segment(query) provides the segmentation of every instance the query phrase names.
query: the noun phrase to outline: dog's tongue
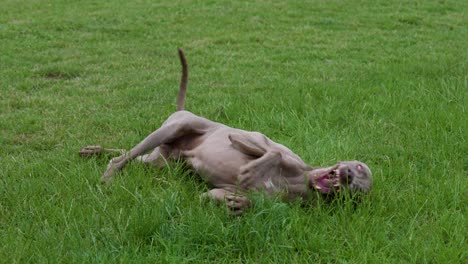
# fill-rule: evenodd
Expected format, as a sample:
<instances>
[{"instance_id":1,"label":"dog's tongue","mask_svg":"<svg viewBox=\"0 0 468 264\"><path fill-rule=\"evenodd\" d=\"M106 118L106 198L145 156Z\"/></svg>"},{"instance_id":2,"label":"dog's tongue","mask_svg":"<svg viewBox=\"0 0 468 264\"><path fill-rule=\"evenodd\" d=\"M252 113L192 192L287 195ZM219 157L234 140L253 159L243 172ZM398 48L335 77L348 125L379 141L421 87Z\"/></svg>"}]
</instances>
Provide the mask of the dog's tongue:
<instances>
[{"instance_id":1,"label":"dog's tongue","mask_svg":"<svg viewBox=\"0 0 468 264\"><path fill-rule=\"evenodd\" d=\"M329 178L329 174L332 172L333 168L329 170L328 170L315 179L315 181L314 188L322 192L323 193L329 193L335 190L336 189L334 185L337 181L337 179L331 178Z\"/></svg>"},{"instance_id":2,"label":"dog's tongue","mask_svg":"<svg viewBox=\"0 0 468 264\"><path fill-rule=\"evenodd\" d=\"M321 177L316 180L315 188L319 190L324 193L328 193L332 191L333 183L331 180L327 178L328 176L324 177Z\"/></svg>"}]
</instances>

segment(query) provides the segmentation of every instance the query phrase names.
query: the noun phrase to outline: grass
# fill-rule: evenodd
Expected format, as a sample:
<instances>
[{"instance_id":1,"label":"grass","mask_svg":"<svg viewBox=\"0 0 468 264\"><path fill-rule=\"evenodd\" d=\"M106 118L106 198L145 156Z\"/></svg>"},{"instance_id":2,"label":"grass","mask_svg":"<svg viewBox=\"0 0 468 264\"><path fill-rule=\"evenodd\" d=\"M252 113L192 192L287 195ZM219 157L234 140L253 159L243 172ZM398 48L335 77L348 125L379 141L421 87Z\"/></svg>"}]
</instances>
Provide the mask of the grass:
<instances>
[{"instance_id":1,"label":"grass","mask_svg":"<svg viewBox=\"0 0 468 264\"><path fill-rule=\"evenodd\" d=\"M461 263L466 261L467 149L466 137L468 6L464 1L242 1L19 1L3 0L0 18L0 145L0 258L4 263L27 262L157 262L340 263ZM374 191L356 207L348 200L308 207L266 199L261 195L254 195L254 208L241 217L230 217L224 208L197 199L208 187L176 164L158 171L132 162L110 187L100 186L99 179L107 164L107 159L81 160L76 153L80 147L91 144L129 148L159 126L174 109L180 72L176 47L183 47L189 62L191 76L186 107L193 112L234 127L261 131L277 142L284 143L311 165L330 165L339 160L359 159L367 163L374 172Z\"/></svg>"}]
</instances>

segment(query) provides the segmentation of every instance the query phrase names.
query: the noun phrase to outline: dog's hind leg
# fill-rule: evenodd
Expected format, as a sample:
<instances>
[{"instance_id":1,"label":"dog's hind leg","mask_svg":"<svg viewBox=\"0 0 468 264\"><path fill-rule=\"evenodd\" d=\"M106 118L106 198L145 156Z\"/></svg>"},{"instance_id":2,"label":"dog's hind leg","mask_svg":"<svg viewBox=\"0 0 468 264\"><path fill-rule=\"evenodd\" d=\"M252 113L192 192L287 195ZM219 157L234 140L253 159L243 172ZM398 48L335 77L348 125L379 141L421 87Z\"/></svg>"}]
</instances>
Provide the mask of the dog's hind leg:
<instances>
[{"instance_id":1,"label":"dog's hind leg","mask_svg":"<svg viewBox=\"0 0 468 264\"><path fill-rule=\"evenodd\" d=\"M184 111L180 111L175 113L158 129L152 133L129 151L122 155L111 160L101 179L103 183L109 182L115 173L123 168L127 162L134 159L139 156L164 144L174 144L179 139L189 135L200 135L204 134L206 130L216 125L216 123L207 120Z\"/></svg>"},{"instance_id":2,"label":"dog's hind leg","mask_svg":"<svg viewBox=\"0 0 468 264\"><path fill-rule=\"evenodd\" d=\"M142 155L135 158L136 160L141 162L149 166L164 167L167 163L167 161L171 158L163 151L162 151L160 147L156 147L151 153Z\"/></svg>"},{"instance_id":3,"label":"dog's hind leg","mask_svg":"<svg viewBox=\"0 0 468 264\"><path fill-rule=\"evenodd\" d=\"M129 151L118 157L111 159L108 165L106 170L101 178L101 182L106 183L110 182L115 173L123 168L128 161L132 160L141 155L149 151L158 147L162 144L173 141L178 133L176 131L178 130L176 126L172 125L166 125L161 127L152 133L143 140Z\"/></svg>"},{"instance_id":4,"label":"dog's hind leg","mask_svg":"<svg viewBox=\"0 0 468 264\"><path fill-rule=\"evenodd\" d=\"M120 149L104 148L99 145L91 145L82 148L79 152L79 155L83 158L90 158L94 156L104 156L102 155L111 156L117 156L122 155L126 153L126 149ZM159 146L150 153L142 155L135 158L135 160L139 161L149 166L164 167L166 164L168 159L160 149Z\"/></svg>"}]
</instances>

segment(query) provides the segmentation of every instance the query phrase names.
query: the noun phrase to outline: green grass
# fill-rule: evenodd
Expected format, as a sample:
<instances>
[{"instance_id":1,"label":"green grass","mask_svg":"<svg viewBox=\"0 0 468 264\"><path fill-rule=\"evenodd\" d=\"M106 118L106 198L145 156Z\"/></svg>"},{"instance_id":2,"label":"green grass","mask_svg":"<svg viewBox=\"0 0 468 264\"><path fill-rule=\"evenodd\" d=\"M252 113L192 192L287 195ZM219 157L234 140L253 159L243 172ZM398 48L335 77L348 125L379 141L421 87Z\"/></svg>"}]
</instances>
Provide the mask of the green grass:
<instances>
[{"instance_id":1,"label":"green grass","mask_svg":"<svg viewBox=\"0 0 468 264\"><path fill-rule=\"evenodd\" d=\"M142 262L353 263L466 263L467 209L467 121L468 4L463 1L278 1L21 1L3 0L0 15L0 262L96 262ZM311 165L330 165L339 160L359 159L367 163L374 172L374 190L355 209L349 200L309 207L269 200L261 195L254 195L254 208L241 217L230 217L225 208L197 199L208 187L175 164L159 171L132 162L108 188L98 183L107 163L106 159L81 160L76 153L83 145L96 144L112 147L130 148L155 129L174 111L180 73L176 47L184 47L191 73L186 107L193 112L234 127L260 131L289 147Z\"/></svg>"}]
</instances>

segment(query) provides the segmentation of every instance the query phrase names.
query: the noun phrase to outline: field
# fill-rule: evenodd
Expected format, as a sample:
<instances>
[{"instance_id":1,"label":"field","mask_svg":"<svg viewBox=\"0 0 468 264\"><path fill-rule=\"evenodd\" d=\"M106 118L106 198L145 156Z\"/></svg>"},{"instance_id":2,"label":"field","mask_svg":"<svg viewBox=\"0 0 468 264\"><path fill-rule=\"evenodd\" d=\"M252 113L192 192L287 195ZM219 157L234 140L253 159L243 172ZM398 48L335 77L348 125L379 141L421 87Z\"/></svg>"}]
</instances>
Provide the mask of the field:
<instances>
[{"instance_id":1,"label":"field","mask_svg":"<svg viewBox=\"0 0 468 264\"><path fill-rule=\"evenodd\" d=\"M44 262L83 263L182 263L186 262L253 263L467 263L467 144L468 2L455 0L425 1L323 1L195 1L189 0L163 1L23 1L3 0L0 16L0 263ZM263 132L272 139L289 147L311 165L328 166L340 160L362 160L373 170L374 188L356 207L350 198L326 202L319 199L316 206L301 206L300 202L289 204L257 194L252 195L253 207L241 217L230 216L225 208L198 198L209 186L175 162L165 169L148 168L134 161L108 186L102 186L98 180L108 164L106 158L81 159L77 153L82 146L94 144L129 149L159 126L174 110L180 74L177 46L184 49L191 70L186 109L202 116L235 127Z\"/></svg>"}]
</instances>

